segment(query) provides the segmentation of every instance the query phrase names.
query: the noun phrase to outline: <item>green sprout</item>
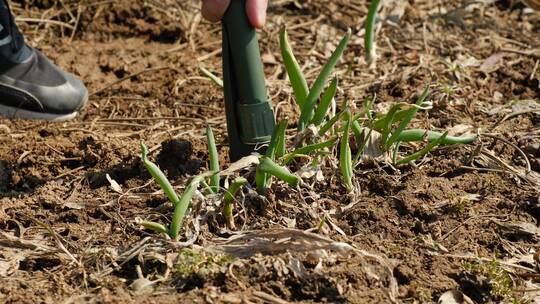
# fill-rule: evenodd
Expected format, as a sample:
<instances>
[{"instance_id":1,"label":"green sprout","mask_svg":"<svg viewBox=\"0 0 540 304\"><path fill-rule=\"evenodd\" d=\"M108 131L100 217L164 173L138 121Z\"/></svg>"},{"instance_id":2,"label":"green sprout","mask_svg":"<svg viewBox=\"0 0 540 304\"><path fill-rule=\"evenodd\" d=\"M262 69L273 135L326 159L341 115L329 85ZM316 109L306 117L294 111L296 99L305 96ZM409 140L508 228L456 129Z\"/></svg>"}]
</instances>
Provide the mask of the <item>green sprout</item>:
<instances>
[{"instance_id":1,"label":"green sprout","mask_svg":"<svg viewBox=\"0 0 540 304\"><path fill-rule=\"evenodd\" d=\"M302 108L307 98L309 89L304 75L295 57L289 42L288 37L286 30L286 27L282 27L280 34L280 44L281 52L286 70L288 74L292 88L296 98L296 101L299 107Z\"/></svg>"},{"instance_id":2,"label":"green sprout","mask_svg":"<svg viewBox=\"0 0 540 304\"><path fill-rule=\"evenodd\" d=\"M257 169L264 173L274 176L279 179L287 183L294 188L298 187L301 182L301 178L297 175L293 174L285 167L280 166L273 161L269 157L263 156L260 158L260 162Z\"/></svg>"},{"instance_id":3,"label":"green sprout","mask_svg":"<svg viewBox=\"0 0 540 304\"><path fill-rule=\"evenodd\" d=\"M334 78L328 87L323 94L319 105L315 113L311 122L313 125L318 126L322 123L327 114L328 110L330 107L331 103L335 96L337 90L338 82L337 76Z\"/></svg>"},{"instance_id":4,"label":"green sprout","mask_svg":"<svg viewBox=\"0 0 540 304\"><path fill-rule=\"evenodd\" d=\"M143 164L154 179L161 187L171 203L175 206L180 201L177 195L169 181L165 175L159 167L155 164L148 160L147 156L148 154L148 150L144 143L141 141L140 145L141 147Z\"/></svg>"},{"instance_id":5,"label":"green sprout","mask_svg":"<svg viewBox=\"0 0 540 304\"><path fill-rule=\"evenodd\" d=\"M388 140L384 141L383 146L384 144L384 150L388 150L398 139L400 135L405 129L409 124L424 102L427 97L429 93L429 87L425 87L424 91L417 101L415 106L413 106L405 112L405 115L396 129L392 133L392 134ZM394 122L395 112L388 121L388 125L390 125Z\"/></svg>"},{"instance_id":6,"label":"green sprout","mask_svg":"<svg viewBox=\"0 0 540 304\"><path fill-rule=\"evenodd\" d=\"M347 110L344 115L345 125L343 130L343 134L341 138L339 165L342 174L343 180L348 191L351 192L353 188L352 178L354 173L353 172L352 158L351 151L349 143L349 134L352 122L351 113Z\"/></svg>"},{"instance_id":7,"label":"green sprout","mask_svg":"<svg viewBox=\"0 0 540 304\"><path fill-rule=\"evenodd\" d=\"M403 142L416 142L424 140L425 137L428 142L438 141L445 134L438 132L421 129L409 129L402 132L398 138L398 141ZM440 144L443 145L466 144L471 144L475 142L479 137L475 135L456 137L458 136L449 136L447 135L441 140Z\"/></svg>"},{"instance_id":8,"label":"green sprout","mask_svg":"<svg viewBox=\"0 0 540 304\"><path fill-rule=\"evenodd\" d=\"M201 73L213 82L220 87L223 87L223 80L222 80L211 72L202 66L199 66Z\"/></svg>"},{"instance_id":9,"label":"green sprout","mask_svg":"<svg viewBox=\"0 0 540 304\"><path fill-rule=\"evenodd\" d=\"M227 190L224 195L223 202L224 202L223 209L223 214L228 224L229 228L234 229L235 225L234 226L233 210L233 206L236 195L243 185L247 183L246 179L242 177L237 177L232 183Z\"/></svg>"},{"instance_id":10,"label":"green sprout","mask_svg":"<svg viewBox=\"0 0 540 304\"><path fill-rule=\"evenodd\" d=\"M298 131L302 131L306 128L308 124L313 118L315 105L321 94L324 88L326 81L339 60L342 56L351 36L351 31L349 28L345 37L341 40L336 49L327 62L324 66L314 83L310 91L306 100L301 109L300 122L299 120Z\"/></svg>"},{"instance_id":11,"label":"green sprout","mask_svg":"<svg viewBox=\"0 0 540 304\"><path fill-rule=\"evenodd\" d=\"M276 153L277 152L280 154L285 153L285 136L287 121L285 120L279 123L274 130L271 140L269 144L265 155L270 159L275 161ZM257 169L255 178L256 182L257 190L261 193L263 193L270 187L271 183L271 176Z\"/></svg>"},{"instance_id":12,"label":"green sprout","mask_svg":"<svg viewBox=\"0 0 540 304\"><path fill-rule=\"evenodd\" d=\"M396 162L397 157L394 156L394 162L398 165L405 164L416 160L422 157L428 153L443 142L447 136L448 132L446 132L441 136L437 138L437 139L430 142L422 149ZM395 151L399 151L397 147Z\"/></svg>"},{"instance_id":13,"label":"green sprout","mask_svg":"<svg viewBox=\"0 0 540 304\"><path fill-rule=\"evenodd\" d=\"M309 145L299 148L288 154L283 157L283 163L286 164L290 163L294 158L299 156L308 155L316 152L317 151L334 146L337 142L338 138L336 137L335 137L331 139L320 143L318 143Z\"/></svg>"},{"instance_id":14,"label":"green sprout","mask_svg":"<svg viewBox=\"0 0 540 304\"><path fill-rule=\"evenodd\" d=\"M204 176L200 175L194 177L184 191L180 199L180 202L176 205L174 210L172 219L169 230L169 235L173 240L177 241L179 237L179 233L185 215L190 205L191 200L195 192L198 188L200 183L204 180Z\"/></svg>"},{"instance_id":15,"label":"green sprout","mask_svg":"<svg viewBox=\"0 0 540 304\"><path fill-rule=\"evenodd\" d=\"M177 241L179 237L179 233L183 219L189 207L193 195L198 188L200 183L203 182L205 177L215 175L213 171L205 174L194 177L186 188L180 199L177 195L169 181L159 167L147 159L148 149L141 141L142 159L143 163L156 182L159 184L173 205L174 209L171 223L168 229L161 224L153 222L142 222L143 227L154 231L158 233L165 233L174 240Z\"/></svg>"},{"instance_id":16,"label":"green sprout","mask_svg":"<svg viewBox=\"0 0 540 304\"><path fill-rule=\"evenodd\" d=\"M219 157L212 128L208 125L206 129L207 140L209 155L209 171L219 172L220 168L219 161ZM215 174L210 177L210 188L213 194L219 192L220 182L220 178L219 174Z\"/></svg>"},{"instance_id":17,"label":"green sprout","mask_svg":"<svg viewBox=\"0 0 540 304\"><path fill-rule=\"evenodd\" d=\"M367 17L365 23L365 34L364 38L365 50L365 58L368 65L372 65L376 58L375 30L375 26L377 14L380 2L380 0L372 0L369 8Z\"/></svg>"},{"instance_id":18,"label":"green sprout","mask_svg":"<svg viewBox=\"0 0 540 304\"><path fill-rule=\"evenodd\" d=\"M320 126L318 133L318 135L322 137L323 136L341 119L344 114L345 111L348 107L348 101L346 98L343 102L342 106L342 110L337 114L331 118L324 124Z\"/></svg>"},{"instance_id":19,"label":"green sprout","mask_svg":"<svg viewBox=\"0 0 540 304\"><path fill-rule=\"evenodd\" d=\"M469 144L474 142L479 138L476 136L463 136L459 137L453 136L448 136L448 132L444 133L421 129L407 129L410 123L419 110L423 109L427 109L430 104L425 100L429 94L429 90L427 86L414 104L400 103L394 104L385 114L378 117L370 122L369 135L364 139L366 140L360 147L354 162L357 165L372 131L376 131L381 133L381 151L388 152L392 150L392 159L394 164L398 165L405 164L418 159L425 155L440 145ZM399 150L402 142L421 142L427 140L428 145L422 149L400 160L397 159ZM365 108L365 114L370 113L369 108ZM356 126L353 123L353 132ZM357 136L358 131L355 131L355 135Z\"/></svg>"}]
</instances>

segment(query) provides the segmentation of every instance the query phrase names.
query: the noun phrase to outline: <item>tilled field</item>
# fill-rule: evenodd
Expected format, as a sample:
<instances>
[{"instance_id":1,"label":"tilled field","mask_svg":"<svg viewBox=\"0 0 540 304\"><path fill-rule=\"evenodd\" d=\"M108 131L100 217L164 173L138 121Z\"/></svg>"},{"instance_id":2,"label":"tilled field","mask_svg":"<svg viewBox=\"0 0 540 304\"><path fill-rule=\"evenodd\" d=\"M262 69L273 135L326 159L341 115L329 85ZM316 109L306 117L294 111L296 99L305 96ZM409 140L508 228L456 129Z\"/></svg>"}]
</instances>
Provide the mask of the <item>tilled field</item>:
<instances>
[{"instance_id":1,"label":"tilled field","mask_svg":"<svg viewBox=\"0 0 540 304\"><path fill-rule=\"evenodd\" d=\"M229 230L213 203L201 201L187 217L180 244L141 228L139 219L167 222L173 209L141 163L139 143L143 139L151 151L150 158L160 165L180 193L189 177L205 170L208 159L204 126L213 125L223 165L229 162L222 90L200 74L199 65L221 76L221 27L202 20L198 1L59 1L37 0L12 3L27 40L64 68L82 77L92 94L86 112L71 122L52 124L35 121L0 120L0 303L285 303L437 303L443 294L442 303L535 303L540 301L540 70L540 12L502 1L387 1L382 10L377 39L379 57L375 69L369 69L363 58L363 29L368 3L363 1L271 1L268 24L259 34L269 93L279 118L289 117L289 128L294 131L299 113L279 54L279 29L286 24L295 53L310 83L349 27L354 36L335 72L341 81L336 100L348 99L361 107L365 98L377 95L376 110L383 110L398 102L413 102L427 84L431 87L432 108L418 113L412 125L428 129L480 133L480 140L473 145L443 146L412 165L393 167L382 161L365 162L355 172L356 191L347 194L334 163L322 167L323 177L298 190L277 182L265 197L247 188L241 206L237 206L236 231ZM456 302L448 302L451 289Z\"/></svg>"}]
</instances>

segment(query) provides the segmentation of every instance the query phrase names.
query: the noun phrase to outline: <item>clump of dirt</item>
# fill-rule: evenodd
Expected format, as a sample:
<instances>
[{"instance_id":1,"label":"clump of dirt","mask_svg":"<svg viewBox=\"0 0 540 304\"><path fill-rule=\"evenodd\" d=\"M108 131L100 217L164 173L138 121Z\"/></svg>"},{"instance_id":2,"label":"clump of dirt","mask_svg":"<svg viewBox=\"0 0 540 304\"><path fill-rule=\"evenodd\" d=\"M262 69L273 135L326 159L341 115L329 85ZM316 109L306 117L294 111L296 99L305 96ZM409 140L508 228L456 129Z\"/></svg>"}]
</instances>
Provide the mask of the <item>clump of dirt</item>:
<instances>
[{"instance_id":1,"label":"clump of dirt","mask_svg":"<svg viewBox=\"0 0 540 304\"><path fill-rule=\"evenodd\" d=\"M0 192L5 192L9 189L11 188L12 180L12 172L11 167L8 162L4 161L5 160L0 160Z\"/></svg>"},{"instance_id":2,"label":"clump of dirt","mask_svg":"<svg viewBox=\"0 0 540 304\"><path fill-rule=\"evenodd\" d=\"M142 164L139 159L134 161L126 161L126 163L119 164L112 167L106 170L97 172L88 172L85 177L89 184L92 189L96 189L110 184L109 180L107 179L107 175L112 179L121 184L123 184L130 179L136 178L144 175L149 176L146 174Z\"/></svg>"},{"instance_id":3,"label":"clump of dirt","mask_svg":"<svg viewBox=\"0 0 540 304\"><path fill-rule=\"evenodd\" d=\"M157 158L157 162L162 169L166 170L170 178L175 179L180 176L183 176L187 174L194 175L198 173L200 168L204 165L204 161L200 159L193 159L193 146L191 142L184 140L174 139L176 140L169 140L162 143L162 148Z\"/></svg>"}]
</instances>

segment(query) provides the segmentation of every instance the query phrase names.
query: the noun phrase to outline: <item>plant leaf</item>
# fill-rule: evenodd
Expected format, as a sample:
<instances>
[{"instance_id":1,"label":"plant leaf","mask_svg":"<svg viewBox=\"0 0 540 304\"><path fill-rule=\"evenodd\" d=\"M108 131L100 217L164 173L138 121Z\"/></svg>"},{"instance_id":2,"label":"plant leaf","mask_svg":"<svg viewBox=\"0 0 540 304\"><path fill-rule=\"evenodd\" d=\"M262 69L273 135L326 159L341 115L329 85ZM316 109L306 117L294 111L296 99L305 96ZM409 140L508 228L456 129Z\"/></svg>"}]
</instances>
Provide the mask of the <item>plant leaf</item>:
<instances>
[{"instance_id":1,"label":"plant leaf","mask_svg":"<svg viewBox=\"0 0 540 304\"><path fill-rule=\"evenodd\" d=\"M449 132L445 132L442 136L433 141L428 143L424 148L414 153L409 156L402 159L395 164L400 165L405 164L418 159L422 157L429 152L442 143L445 139L448 133Z\"/></svg>"},{"instance_id":2,"label":"plant leaf","mask_svg":"<svg viewBox=\"0 0 540 304\"><path fill-rule=\"evenodd\" d=\"M408 110L406 115L403 119L398 127L392 134L388 141L384 143L384 150L387 151L392 144L396 142L400 135L405 129L411 121L416 113L418 112L419 106L423 104L429 93L429 86L426 86L422 94L419 98L416 103L416 107L413 107Z\"/></svg>"},{"instance_id":3,"label":"plant leaf","mask_svg":"<svg viewBox=\"0 0 540 304\"><path fill-rule=\"evenodd\" d=\"M157 233L169 234L167 228L163 225L156 222L152 222L144 221L140 223L145 229L151 230Z\"/></svg>"},{"instance_id":4,"label":"plant leaf","mask_svg":"<svg viewBox=\"0 0 540 304\"><path fill-rule=\"evenodd\" d=\"M292 152L284 157L283 162L285 164L287 164L293 159L297 156L302 155L308 155L318 150L331 147L334 146L338 139L339 138L335 137L325 142L324 142L313 144L303 147L297 149Z\"/></svg>"},{"instance_id":5,"label":"plant leaf","mask_svg":"<svg viewBox=\"0 0 540 304\"><path fill-rule=\"evenodd\" d=\"M324 87L324 84L339 60L342 56L351 36L351 31L352 30L348 29L347 33L343 39L341 40L336 49L327 62L320 73L308 94L306 101L303 105L301 109L301 114L298 127L298 131L303 131L311 120L313 116L314 108L316 102L319 98Z\"/></svg>"},{"instance_id":6,"label":"plant leaf","mask_svg":"<svg viewBox=\"0 0 540 304\"><path fill-rule=\"evenodd\" d=\"M444 135L443 133L421 129L409 129L402 132L398 138L398 141L407 142L423 141L425 137L430 142L437 140ZM477 140L479 136L473 135L469 136L462 136L458 137L454 136L446 136L444 140L440 143L443 145L464 144L471 144Z\"/></svg>"},{"instance_id":7,"label":"plant leaf","mask_svg":"<svg viewBox=\"0 0 540 304\"><path fill-rule=\"evenodd\" d=\"M291 173L287 168L278 165L268 157L264 156L260 158L260 163L258 167L260 171L270 175L274 176L279 179L288 183L292 187L296 188L301 182L301 178Z\"/></svg>"},{"instance_id":8,"label":"plant leaf","mask_svg":"<svg viewBox=\"0 0 540 304\"><path fill-rule=\"evenodd\" d=\"M311 122L313 125L318 126L322 123L326 115L331 104L332 99L334 98L337 90L338 81L337 77L334 77L331 83L325 91L321 97L321 101L315 112L314 116Z\"/></svg>"},{"instance_id":9,"label":"plant leaf","mask_svg":"<svg viewBox=\"0 0 540 304\"><path fill-rule=\"evenodd\" d=\"M349 111L346 111L344 115L345 124L342 137L341 136L340 154L339 165L346 188L349 192L353 190L352 176L353 174L352 156L350 147L349 142L349 135L352 122L351 121L351 115Z\"/></svg>"},{"instance_id":10,"label":"plant leaf","mask_svg":"<svg viewBox=\"0 0 540 304\"><path fill-rule=\"evenodd\" d=\"M283 59L285 67L287 72L295 95L296 101L299 107L302 108L307 98L309 89L307 83L299 65L294 55L287 36L286 27L282 27L280 34L280 46Z\"/></svg>"},{"instance_id":11,"label":"plant leaf","mask_svg":"<svg viewBox=\"0 0 540 304\"><path fill-rule=\"evenodd\" d=\"M198 188L200 183L205 179L205 175L200 175L194 177L188 185L182 195L179 202L175 207L173 214L172 220L170 226L169 233L170 237L176 241L178 240L179 234L183 220L188 209L190 205L191 200L195 192Z\"/></svg>"},{"instance_id":12,"label":"plant leaf","mask_svg":"<svg viewBox=\"0 0 540 304\"><path fill-rule=\"evenodd\" d=\"M178 205L179 199L177 195L169 181L165 175L157 165L156 165L147 159L148 150L144 143L141 141L142 160L144 165L148 171L154 179L161 187L171 203L174 205Z\"/></svg>"},{"instance_id":13,"label":"plant leaf","mask_svg":"<svg viewBox=\"0 0 540 304\"><path fill-rule=\"evenodd\" d=\"M364 39L365 55L366 61L370 64L375 59L376 55L375 44L374 39L375 41L375 23L379 5L380 0L371 0L370 7L369 5L368 13L365 24L365 34Z\"/></svg>"},{"instance_id":14,"label":"plant leaf","mask_svg":"<svg viewBox=\"0 0 540 304\"><path fill-rule=\"evenodd\" d=\"M221 87L223 87L223 81L218 77L211 72L205 68L201 66L199 66L201 73L212 81L217 85Z\"/></svg>"},{"instance_id":15,"label":"plant leaf","mask_svg":"<svg viewBox=\"0 0 540 304\"><path fill-rule=\"evenodd\" d=\"M211 127L208 124L206 131L208 147L209 163L209 171L220 172L219 157L215 141L215 138ZM220 176L216 173L210 177L210 187L213 193L217 193L219 191L220 183Z\"/></svg>"}]
</instances>

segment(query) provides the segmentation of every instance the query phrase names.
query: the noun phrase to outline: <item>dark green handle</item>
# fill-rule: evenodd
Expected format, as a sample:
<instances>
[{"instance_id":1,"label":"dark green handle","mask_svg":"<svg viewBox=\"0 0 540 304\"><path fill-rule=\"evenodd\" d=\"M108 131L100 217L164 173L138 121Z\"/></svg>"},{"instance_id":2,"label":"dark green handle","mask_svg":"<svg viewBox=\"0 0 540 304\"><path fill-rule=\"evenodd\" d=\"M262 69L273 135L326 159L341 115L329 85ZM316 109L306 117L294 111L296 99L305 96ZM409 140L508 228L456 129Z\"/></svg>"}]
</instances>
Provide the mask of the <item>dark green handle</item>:
<instances>
[{"instance_id":1,"label":"dark green handle","mask_svg":"<svg viewBox=\"0 0 540 304\"><path fill-rule=\"evenodd\" d=\"M259 146L269 142L275 126L274 114L268 99L263 68L256 31L250 24L245 11L245 0L231 0L230 6L225 14L222 22L223 30L223 57L224 91L231 160L234 161L253 152Z\"/></svg>"}]
</instances>

